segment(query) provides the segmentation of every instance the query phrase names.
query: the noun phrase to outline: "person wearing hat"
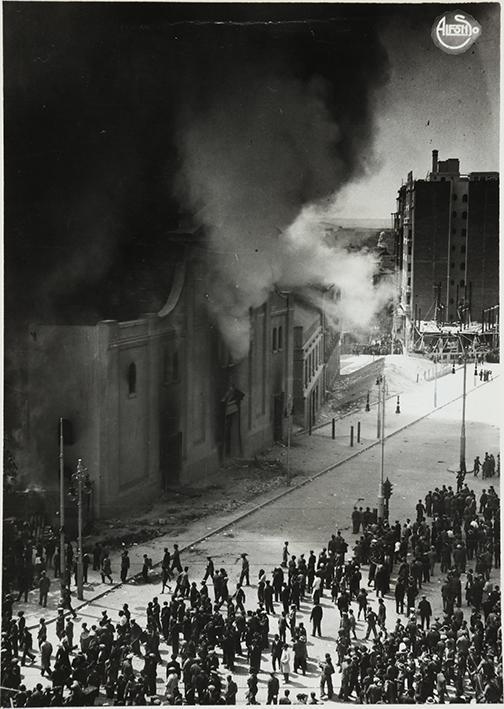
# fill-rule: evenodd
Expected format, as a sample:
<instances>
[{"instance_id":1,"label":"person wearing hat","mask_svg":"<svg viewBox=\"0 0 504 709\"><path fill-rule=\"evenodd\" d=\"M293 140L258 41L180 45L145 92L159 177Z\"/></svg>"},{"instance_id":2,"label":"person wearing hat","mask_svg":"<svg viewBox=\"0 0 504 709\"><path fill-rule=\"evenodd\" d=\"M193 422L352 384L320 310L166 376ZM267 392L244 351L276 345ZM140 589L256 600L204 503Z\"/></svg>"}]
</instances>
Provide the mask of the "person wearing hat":
<instances>
[{"instance_id":1,"label":"person wearing hat","mask_svg":"<svg viewBox=\"0 0 504 709\"><path fill-rule=\"evenodd\" d=\"M174 544L174 549L172 557L172 564L171 568L173 572L175 570L179 573L181 573L183 569L182 566L180 557L180 553L178 544Z\"/></svg>"},{"instance_id":2,"label":"person wearing hat","mask_svg":"<svg viewBox=\"0 0 504 709\"><path fill-rule=\"evenodd\" d=\"M430 622L432 615L432 608L430 603L427 599L426 595L423 595L418 605L418 610L420 617L421 621L421 625L422 631L425 626L428 630L430 626Z\"/></svg>"},{"instance_id":3,"label":"person wearing hat","mask_svg":"<svg viewBox=\"0 0 504 709\"><path fill-rule=\"evenodd\" d=\"M310 619L312 622L312 636L316 636L317 632L319 637L322 637L321 630L321 623L323 615L323 611L322 607L319 602L316 602L311 610Z\"/></svg>"},{"instance_id":4,"label":"person wearing hat","mask_svg":"<svg viewBox=\"0 0 504 709\"><path fill-rule=\"evenodd\" d=\"M289 681L289 677L291 669L290 668L291 659L291 655L288 644L284 643L282 650L282 653L280 659L280 668L282 673L284 677L284 680L287 684Z\"/></svg>"},{"instance_id":5,"label":"person wearing hat","mask_svg":"<svg viewBox=\"0 0 504 709\"><path fill-rule=\"evenodd\" d=\"M249 562L247 553L242 553L241 556L242 561L242 565L239 582L242 587L245 581L246 586L250 586L249 569Z\"/></svg>"},{"instance_id":6,"label":"person wearing hat","mask_svg":"<svg viewBox=\"0 0 504 709\"><path fill-rule=\"evenodd\" d=\"M214 564L213 560L211 556L207 556L207 562L205 572L205 574L202 581L205 582L209 577L213 581L215 570Z\"/></svg>"},{"instance_id":7,"label":"person wearing hat","mask_svg":"<svg viewBox=\"0 0 504 709\"><path fill-rule=\"evenodd\" d=\"M40 646L41 662L41 677L46 673L49 678L51 675L51 658L53 650L52 644L48 641L46 636L46 639L42 642Z\"/></svg>"},{"instance_id":8,"label":"person wearing hat","mask_svg":"<svg viewBox=\"0 0 504 709\"><path fill-rule=\"evenodd\" d=\"M39 605L43 606L44 608L47 607L47 603L48 595L51 584L50 578L47 575L45 570L41 571L41 572L38 584L39 590Z\"/></svg>"},{"instance_id":9,"label":"person wearing hat","mask_svg":"<svg viewBox=\"0 0 504 709\"><path fill-rule=\"evenodd\" d=\"M227 675L227 682L225 690L225 700L227 705L236 705L236 698L238 690L238 687L236 683L233 679L232 675Z\"/></svg>"}]
</instances>

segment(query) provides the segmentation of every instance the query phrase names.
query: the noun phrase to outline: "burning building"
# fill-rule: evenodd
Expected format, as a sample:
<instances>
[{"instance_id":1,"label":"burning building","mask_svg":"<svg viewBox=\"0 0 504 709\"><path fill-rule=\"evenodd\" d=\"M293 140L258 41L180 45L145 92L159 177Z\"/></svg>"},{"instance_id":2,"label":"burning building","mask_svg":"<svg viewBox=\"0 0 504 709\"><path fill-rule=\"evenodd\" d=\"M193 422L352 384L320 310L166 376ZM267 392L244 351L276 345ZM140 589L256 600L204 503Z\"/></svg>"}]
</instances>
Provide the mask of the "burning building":
<instances>
[{"instance_id":1,"label":"burning building","mask_svg":"<svg viewBox=\"0 0 504 709\"><path fill-rule=\"evenodd\" d=\"M156 498L160 490L210 476L225 458L250 456L284 437L286 422L286 403L292 389L293 339L293 301L289 293L273 293L263 306L250 310L250 344L248 356L238 362L234 361L207 308L208 275L207 254L197 234L171 234L178 246L184 241L184 258L175 263L168 299L158 313L148 313L132 321L103 320L95 324L30 326L28 351L28 378L29 400L28 427L29 468L47 490L58 486L58 439L56 434L60 416L71 423L73 438L65 443L65 462L68 470L74 470L78 458L83 458L94 486L94 511L97 516L108 516Z\"/></svg>"}]
</instances>

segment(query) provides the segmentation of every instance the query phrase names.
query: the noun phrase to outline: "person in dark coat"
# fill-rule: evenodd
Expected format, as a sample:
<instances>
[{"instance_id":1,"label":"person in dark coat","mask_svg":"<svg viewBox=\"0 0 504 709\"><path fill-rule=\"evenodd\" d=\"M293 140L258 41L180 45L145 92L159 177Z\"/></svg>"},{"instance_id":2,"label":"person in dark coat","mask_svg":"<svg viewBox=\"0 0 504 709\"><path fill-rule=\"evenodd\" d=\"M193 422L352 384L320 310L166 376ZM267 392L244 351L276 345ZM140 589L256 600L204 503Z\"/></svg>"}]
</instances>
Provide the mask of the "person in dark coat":
<instances>
[{"instance_id":1,"label":"person in dark coat","mask_svg":"<svg viewBox=\"0 0 504 709\"><path fill-rule=\"evenodd\" d=\"M322 637L321 630L321 622L323 615L323 611L322 607L320 603L316 603L313 607L311 611L310 619L312 622L313 627L312 630L312 634L314 637L318 633L319 637Z\"/></svg>"},{"instance_id":2,"label":"person in dark coat","mask_svg":"<svg viewBox=\"0 0 504 709\"><path fill-rule=\"evenodd\" d=\"M38 584L39 588L39 605L47 608L47 603L48 595L51 583L50 578L47 576L45 571L42 571Z\"/></svg>"},{"instance_id":3,"label":"person in dark coat","mask_svg":"<svg viewBox=\"0 0 504 709\"><path fill-rule=\"evenodd\" d=\"M264 598L265 610L267 614L275 615L273 600L273 588L269 579L267 579L265 583L264 592Z\"/></svg>"},{"instance_id":4,"label":"person in dark coat","mask_svg":"<svg viewBox=\"0 0 504 709\"><path fill-rule=\"evenodd\" d=\"M280 686L279 681L274 672L270 672L270 678L267 685L267 704L278 704L278 697Z\"/></svg>"},{"instance_id":5,"label":"person in dark coat","mask_svg":"<svg viewBox=\"0 0 504 709\"><path fill-rule=\"evenodd\" d=\"M120 574L121 582L124 583L126 582L130 566L130 560L128 551L124 550L121 555L121 569Z\"/></svg>"}]
</instances>

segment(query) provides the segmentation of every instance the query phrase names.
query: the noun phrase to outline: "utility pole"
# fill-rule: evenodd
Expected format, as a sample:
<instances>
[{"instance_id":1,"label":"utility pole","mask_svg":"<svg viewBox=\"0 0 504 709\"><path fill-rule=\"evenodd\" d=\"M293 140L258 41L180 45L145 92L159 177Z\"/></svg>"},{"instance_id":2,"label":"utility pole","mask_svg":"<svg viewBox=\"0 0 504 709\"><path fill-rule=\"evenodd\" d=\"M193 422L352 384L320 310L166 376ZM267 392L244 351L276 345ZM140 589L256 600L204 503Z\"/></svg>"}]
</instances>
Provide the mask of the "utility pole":
<instances>
[{"instance_id":1,"label":"utility pole","mask_svg":"<svg viewBox=\"0 0 504 709\"><path fill-rule=\"evenodd\" d=\"M59 418L59 475L60 497L60 583L62 594L66 579L66 559L65 540L64 523L65 511L64 482L64 447L63 424L63 418Z\"/></svg>"}]
</instances>

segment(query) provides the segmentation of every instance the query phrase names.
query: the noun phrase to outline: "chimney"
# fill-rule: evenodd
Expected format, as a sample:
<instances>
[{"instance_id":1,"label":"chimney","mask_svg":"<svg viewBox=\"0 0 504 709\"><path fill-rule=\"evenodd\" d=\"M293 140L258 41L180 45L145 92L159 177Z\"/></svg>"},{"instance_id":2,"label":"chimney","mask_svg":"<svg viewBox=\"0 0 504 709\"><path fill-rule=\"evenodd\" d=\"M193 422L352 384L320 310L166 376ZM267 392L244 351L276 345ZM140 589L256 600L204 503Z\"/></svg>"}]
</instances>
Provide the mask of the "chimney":
<instances>
[{"instance_id":1,"label":"chimney","mask_svg":"<svg viewBox=\"0 0 504 709\"><path fill-rule=\"evenodd\" d=\"M433 150L432 153L432 173L437 173L438 171L438 150Z\"/></svg>"}]
</instances>

